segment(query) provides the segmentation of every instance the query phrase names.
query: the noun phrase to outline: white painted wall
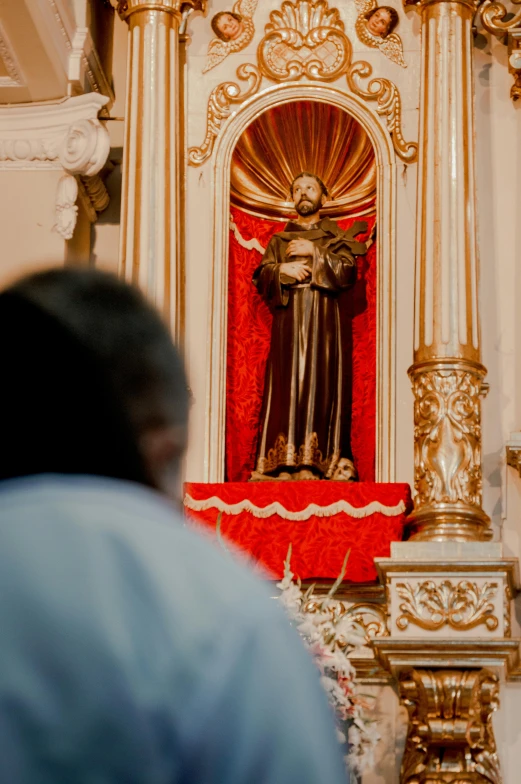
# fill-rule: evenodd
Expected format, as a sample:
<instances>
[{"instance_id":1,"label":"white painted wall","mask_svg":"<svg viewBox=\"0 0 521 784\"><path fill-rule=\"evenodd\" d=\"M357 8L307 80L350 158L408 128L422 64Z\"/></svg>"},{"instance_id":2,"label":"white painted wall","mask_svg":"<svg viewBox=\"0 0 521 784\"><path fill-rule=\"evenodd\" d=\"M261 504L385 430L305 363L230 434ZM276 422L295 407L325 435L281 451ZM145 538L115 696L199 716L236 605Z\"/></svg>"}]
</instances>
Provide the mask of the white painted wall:
<instances>
[{"instance_id":1,"label":"white painted wall","mask_svg":"<svg viewBox=\"0 0 521 784\"><path fill-rule=\"evenodd\" d=\"M12 171L0 170L0 205L1 227L0 288L4 287L15 279L26 273L50 266L60 265L65 262L67 249L65 241L53 229L55 221L55 199L57 184L63 172L57 170L35 171Z\"/></svg>"}]
</instances>

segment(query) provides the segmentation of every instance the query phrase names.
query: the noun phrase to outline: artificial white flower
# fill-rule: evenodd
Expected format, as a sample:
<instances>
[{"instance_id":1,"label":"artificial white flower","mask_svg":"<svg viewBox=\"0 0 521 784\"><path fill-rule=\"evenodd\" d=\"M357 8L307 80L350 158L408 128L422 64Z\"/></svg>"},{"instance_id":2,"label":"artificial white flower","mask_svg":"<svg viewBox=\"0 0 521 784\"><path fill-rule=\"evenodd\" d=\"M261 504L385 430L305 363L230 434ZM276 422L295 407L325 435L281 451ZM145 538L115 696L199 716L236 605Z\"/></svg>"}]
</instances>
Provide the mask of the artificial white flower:
<instances>
[{"instance_id":1,"label":"artificial white flower","mask_svg":"<svg viewBox=\"0 0 521 784\"><path fill-rule=\"evenodd\" d=\"M316 597L312 588L303 594L300 581L295 582L290 568L291 546L285 564L284 578L277 585L281 593L279 598L304 641L321 674L320 680L341 723L349 721L348 738L350 749L345 761L351 769L359 773L371 767L374 762L374 750L380 737L375 723L366 716L364 703L357 694L355 669L348 657L355 649L368 644L364 626L348 617L337 619L332 611L334 593L344 579L347 555L340 575L327 597ZM337 734L340 743L346 744L346 735L338 729ZM304 606L309 606L313 609L305 613Z\"/></svg>"}]
</instances>

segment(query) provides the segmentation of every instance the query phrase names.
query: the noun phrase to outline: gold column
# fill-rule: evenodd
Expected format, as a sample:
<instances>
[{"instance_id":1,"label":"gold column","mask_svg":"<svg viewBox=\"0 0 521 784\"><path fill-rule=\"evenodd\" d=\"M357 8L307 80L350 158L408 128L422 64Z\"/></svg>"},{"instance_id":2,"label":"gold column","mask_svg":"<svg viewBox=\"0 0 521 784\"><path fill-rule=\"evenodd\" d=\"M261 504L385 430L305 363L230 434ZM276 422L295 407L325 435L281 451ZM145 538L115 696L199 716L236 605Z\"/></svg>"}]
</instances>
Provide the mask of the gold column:
<instances>
[{"instance_id":1,"label":"gold column","mask_svg":"<svg viewBox=\"0 0 521 784\"><path fill-rule=\"evenodd\" d=\"M119 15L129 24L129 50L127 76L127 98L122 200L120 274L141 288L163 313L175 339L179 341L183 333L184 295L184 267L181 240L181 188L184 157L178 141L184 121L180 84L183 73L180 69L180 26L189 10L204 10L206 0L161 0L157 2L142 0L122 0L118 6Z\"/></svg>"},{"instance_id":2,"label":"gold column","mask_svg":"<svg viewBox=\"0 0 521 784\"><path fill-rule=\"evenodd\" d=\"M482 491L480 401L486 371L481 363L478 300L478 257L476 228L472 43L472 20L477 4L472 0L417 0L422 19L422 61L416 255L414 361L409 371L415 398L415 508L410 518L411 538L418 540L485 540L491 537L489 517L481 509Z\"/></svg>"}]
</instances>

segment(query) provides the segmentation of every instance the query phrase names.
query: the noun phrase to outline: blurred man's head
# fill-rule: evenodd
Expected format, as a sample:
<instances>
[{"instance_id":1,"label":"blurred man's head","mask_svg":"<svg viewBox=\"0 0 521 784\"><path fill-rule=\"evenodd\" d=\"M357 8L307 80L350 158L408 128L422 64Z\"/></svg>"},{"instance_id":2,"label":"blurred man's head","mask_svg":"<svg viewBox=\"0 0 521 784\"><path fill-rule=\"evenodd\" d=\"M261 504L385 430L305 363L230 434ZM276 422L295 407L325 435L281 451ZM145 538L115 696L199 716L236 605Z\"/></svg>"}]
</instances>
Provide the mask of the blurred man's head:
<instances>
[{"instance_id":1,"label":"blurred man's head","mask_svg":"<svg viewBox=\"0 0 521 784\"><path fill-rule=\"evenodd\" d=\"M25 277L0 296L0 326L4 335L1 349L3 382L0 388L0 427L3 442L0 457L0 479L37 473L84 473L132 480L154 487L172 497L179 496L180 463L186 444L188 409L188 390L181 360L160 317L139 292L112 276L93 270L58 269Z\"/></svg>"}]
</instances>

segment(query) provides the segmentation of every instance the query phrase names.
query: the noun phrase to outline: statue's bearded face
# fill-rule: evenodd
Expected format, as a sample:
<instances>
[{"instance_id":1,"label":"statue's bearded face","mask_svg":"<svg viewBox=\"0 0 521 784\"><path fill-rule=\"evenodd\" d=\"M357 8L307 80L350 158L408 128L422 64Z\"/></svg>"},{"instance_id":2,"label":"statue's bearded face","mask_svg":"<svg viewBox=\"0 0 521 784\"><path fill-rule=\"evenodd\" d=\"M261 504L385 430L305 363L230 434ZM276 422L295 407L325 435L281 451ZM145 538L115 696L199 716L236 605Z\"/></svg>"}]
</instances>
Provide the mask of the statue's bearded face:
<instances>
[{"instance_id":1,"label":"statue's bearded face","mask_svg":"<svg viewBox=\"0 0 521 784\"><path fill-rule=\"evenodd\" d=\"M314 178L306 176L298 179L293 183L292 190L292 195L296 211L299 215L304 216L311 215L317 212L323 204L324 199L321 186Z\"/></svg>"}]
</instances>

